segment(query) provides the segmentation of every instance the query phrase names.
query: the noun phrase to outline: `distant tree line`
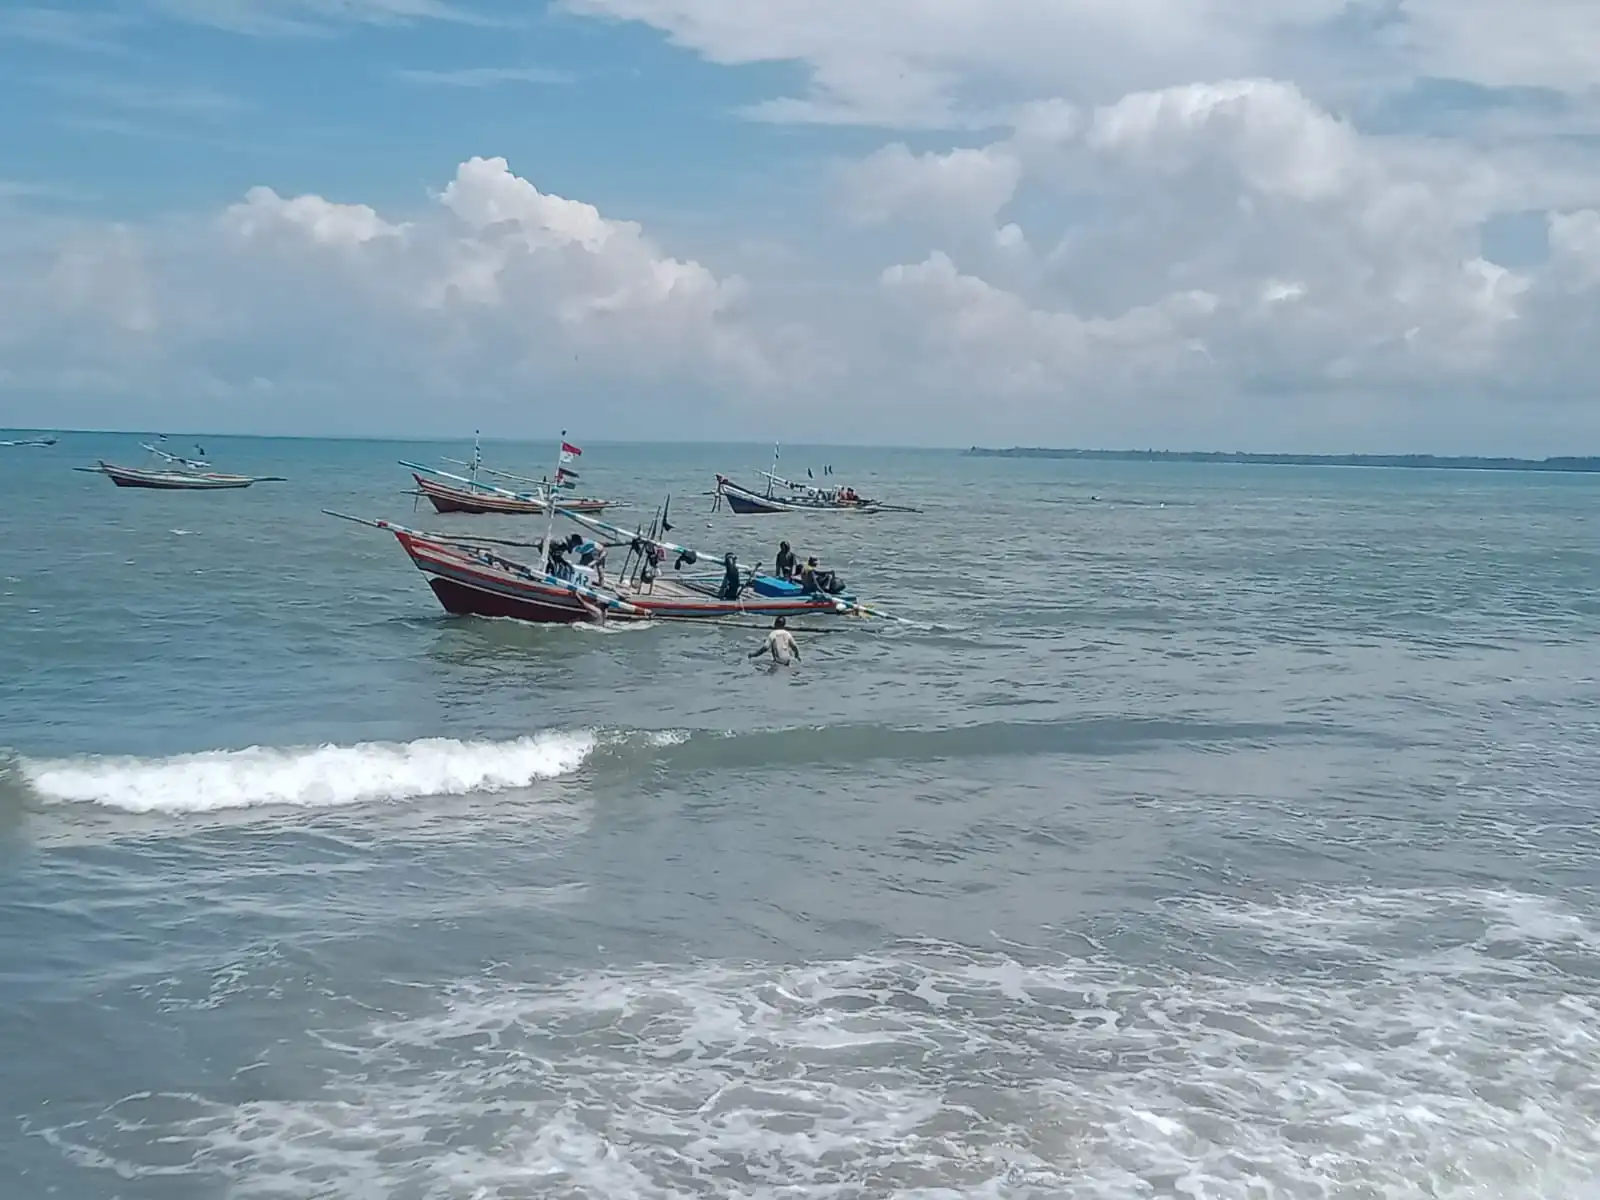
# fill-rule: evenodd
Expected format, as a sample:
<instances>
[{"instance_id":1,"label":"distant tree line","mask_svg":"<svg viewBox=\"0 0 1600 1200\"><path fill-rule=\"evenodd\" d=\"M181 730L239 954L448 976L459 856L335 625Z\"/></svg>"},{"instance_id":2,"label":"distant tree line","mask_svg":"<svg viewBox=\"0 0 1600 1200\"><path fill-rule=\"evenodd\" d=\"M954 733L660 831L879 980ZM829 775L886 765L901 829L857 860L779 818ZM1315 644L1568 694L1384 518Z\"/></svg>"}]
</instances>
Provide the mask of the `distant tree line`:
<instances>
[{"instance_id":1,"label":"distant tree line","mask_svg":"<svg viewBox=\"0 0 1600 1200\"><path fill-rule=\"evenodd\" d=\"M1287 454L1211 451L1131 450L1098 450L1027 447L993 449L974 446L963 453L968 457L1018 458L1307 466L1328 466L1421 469L1537 471L1600 473L1600 456L1558 456L1541 459L1499 457L1386 454Z\"/></svg>"}]
</instances>

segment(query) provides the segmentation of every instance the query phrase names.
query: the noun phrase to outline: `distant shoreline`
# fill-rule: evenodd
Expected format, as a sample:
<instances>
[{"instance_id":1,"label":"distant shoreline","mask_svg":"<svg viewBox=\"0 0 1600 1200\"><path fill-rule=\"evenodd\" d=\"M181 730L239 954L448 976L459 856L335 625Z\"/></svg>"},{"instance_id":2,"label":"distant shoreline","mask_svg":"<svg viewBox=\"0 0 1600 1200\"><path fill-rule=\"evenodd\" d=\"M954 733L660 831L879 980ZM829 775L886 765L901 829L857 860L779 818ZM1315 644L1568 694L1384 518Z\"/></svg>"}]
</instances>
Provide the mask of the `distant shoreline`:
<instances>
[{"instance_id":1,"label":"distant shoreline","mask_svg":"<svg viewBox=\"0 0 1600 1200\"><path fill-rule=\"evenodd\" d=\"M963 452L964 457L1085 460L1092 461L1211 463L1253 465L1350 467L1369 468L1584 473L1600 473L1600 456L1566 456L1531 459L1508 457L1452 456L1391 454L1287 454L1205 451L1055 449L1039 447L1020 447L993 449L974 446Z\"/></svg>"}]
</instances>

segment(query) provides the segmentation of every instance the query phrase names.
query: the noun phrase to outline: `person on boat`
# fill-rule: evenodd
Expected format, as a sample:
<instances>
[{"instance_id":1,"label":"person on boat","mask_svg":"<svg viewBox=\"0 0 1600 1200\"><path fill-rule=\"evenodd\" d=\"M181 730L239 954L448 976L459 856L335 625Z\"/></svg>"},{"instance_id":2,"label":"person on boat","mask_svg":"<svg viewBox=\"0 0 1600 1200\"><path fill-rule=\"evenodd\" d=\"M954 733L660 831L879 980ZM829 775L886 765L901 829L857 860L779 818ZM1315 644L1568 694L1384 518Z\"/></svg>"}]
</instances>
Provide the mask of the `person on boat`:
<instances>
[{"instance_id":1,"label":"person on boat","mask_svg":"<svg viewBox=\"0 0 1600 1200\"><path fill-rule=\"evenodd\" d=\"M800 583L806 592L821 595L837 594L843 590L843 585L834 571L824 571L818 567L818 559L814 556L810 556L801 572Z\"/></svg>"},{"instance_id":2,"label":"person on boat","mask_svg":"<svg viewBox=\"0 0 1600 1200\"><path fill-rule=\"evenodd\" d=\"M797 569L797 558L792 550L789 541L781 541L776 559L775 572L778 578L788 581L793 579Z\"/></svg>"},{"instance_id":3,"label":"person on boat","mask_svg":"<svg viewBox=\"0 0 1600 1200\"><path fill-rule=\"evenodd\" d=\"M773 666L788 666L791 662L800 663L801 657L796 642L786 627L786 618L780 615L775 618L772 630L758 647L747 656L753 660L765 654L770 655Z\"/></svg>"},{"instance_id":4,"label":"person on boat","mask_svg":"<svg viewBox=\"0 0 1600 1200\"><path fill-rule=\"evenodd\" d=\"M736 600L743 588L743 582L735 554L731 553L726 554L724 559L725 575L719 594L719 599L726 601Z\"/></svg>"},{"instance_id":5,"label":"person on boat","mask_svg":"<svg viewBox=\"0 0 1600 1200\"><path fill-rule=\"evenodd\" d=\"M567 540L566 547L568 553L576 554L580 565L593 568L595 583L604 586L604 572L607 544L586 539L581 535L574 532Z\"/></svg>"},{"instance_id":6,"label":"person on boat","mask_svg":"<svg viewBox=\"0 0 1600 1200\"><path fill-rule=\"evenodd\" d=\"M658 576L659 569L665 558L665 551L659 546L652 543L641 547L640 553L641 561L640 583L647 592L653 591L653 585Z\"/></svg>"},{"instance_id":7,"label":"person on boat","mask_svg":"<svg viewBox=\"0 0 1600 1200\"><path fill-rule=\"evenodd\" d=\"M573 574L572 567L566 560L564 543L553 543L550 549L546 566L548 574L559 579L571 579Z\"/></svg>"}]
</instances>

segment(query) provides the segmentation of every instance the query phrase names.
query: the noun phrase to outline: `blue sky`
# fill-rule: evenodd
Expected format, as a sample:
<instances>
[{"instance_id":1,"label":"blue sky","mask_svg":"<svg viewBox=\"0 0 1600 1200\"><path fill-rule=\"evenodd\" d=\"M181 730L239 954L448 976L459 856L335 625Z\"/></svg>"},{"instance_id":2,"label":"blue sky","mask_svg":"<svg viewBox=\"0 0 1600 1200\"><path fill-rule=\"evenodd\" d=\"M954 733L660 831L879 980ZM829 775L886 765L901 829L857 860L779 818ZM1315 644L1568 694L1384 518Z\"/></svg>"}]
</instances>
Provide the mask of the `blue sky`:
<instances>
[{"instance_id":1,"label":"blue sky","mask_svg":"<svg viewBox=\"0 0 1600 1200\"><path fill-rule=\"evenodd\" d=\"M313 192L383 206L413 204L469 154L503 155L516 162L538 161L541 185L564 195L581 195L604 208L643 206L644 211L700 213L708 198L746 190L832 139L750 124L733 113L767 94L783 71L777 67L719 68L674 49L648 28L574 17L527 3L482 2L473 5L483 24L452 20L360 21L283 9L299 29L230 28L230 5L110 5L83 0L71 19L46 22L17 9L0 20L12 35L0 42L0 103L20 117L0 125L0 153L14 182L68 195L86 211L135 219L181 208L224 205L260 182L286 193Z\"/></svg>"},{"instance_id":2,"label":"blue sky","mask_svg":"<svg viewBox=\"0 0 1600 1200\"><path fill-rule=\"evenodd\" d=\"M379 420L425 436L464 416L533 437L571 395L642 436L812 437L959 445L980 441L1544 452L1600 440L1587 342L1600 292L1600 58L1600 10L1535 0L1512 11L1479 0L958 0L814 0L82 0L0 7L0 255L0 418L122 427L200 421L219 432L358 432Z\"/></svg>"}]
</instances>

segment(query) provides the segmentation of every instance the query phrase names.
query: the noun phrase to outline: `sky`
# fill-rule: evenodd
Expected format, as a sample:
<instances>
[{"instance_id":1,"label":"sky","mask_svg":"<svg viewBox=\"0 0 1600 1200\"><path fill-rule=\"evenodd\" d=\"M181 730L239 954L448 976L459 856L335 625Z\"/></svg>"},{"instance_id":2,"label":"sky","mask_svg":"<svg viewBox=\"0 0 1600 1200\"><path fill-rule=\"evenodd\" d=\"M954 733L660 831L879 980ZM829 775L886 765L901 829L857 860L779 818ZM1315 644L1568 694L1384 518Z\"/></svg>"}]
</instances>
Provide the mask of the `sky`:
<instances>
[{"instance_id":1,"label":"sky","mask_svg":"<svg viewBox=\"0 0 1600 1200\"><path fill-rule=\"evenodd\" d=\"M0 426L349 436L545 437L562 427L594 438L1526 454L1600 453L1600 4L1587 0L707 0L6 0L0 22Z\"/></svg>"}]
</instances>

